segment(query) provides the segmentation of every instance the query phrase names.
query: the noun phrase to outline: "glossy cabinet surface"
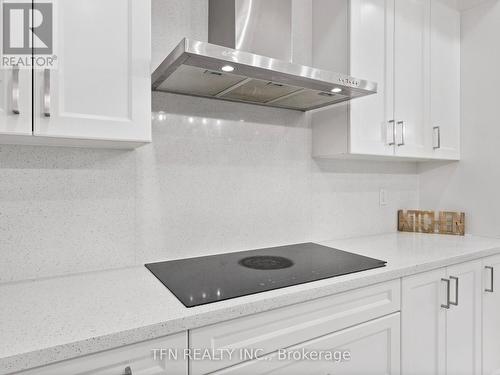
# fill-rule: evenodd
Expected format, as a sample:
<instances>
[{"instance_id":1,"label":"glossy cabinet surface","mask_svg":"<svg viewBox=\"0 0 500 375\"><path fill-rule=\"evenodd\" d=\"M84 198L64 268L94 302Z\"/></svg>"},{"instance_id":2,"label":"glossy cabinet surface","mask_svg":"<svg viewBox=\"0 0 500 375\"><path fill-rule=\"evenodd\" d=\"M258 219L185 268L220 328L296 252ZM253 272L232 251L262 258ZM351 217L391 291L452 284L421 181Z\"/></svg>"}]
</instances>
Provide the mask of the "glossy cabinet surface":
<instances>
[{"instance_id":1,"label":"glossy cabinet surface","mask_svg":"<svg viewBox=\"0 0 500 375\"><path fill-rule=\"evenodd\" d=\"M350 0L335 1L321 0L313 3L313 65L320 68L349 73L354 76L378 82L378 94L354 100L349 103L326 108L311 115L313 131L313 156L323 158L351 155L394 156L394 0ZM335 21L332 26L332 13Z\"/></svg>"},{"instance_id":2,"label":"glossy cabinet surface","mask_svg":"<svg viewBox=\"0 0 500 375\"><path fill-rule=\"evenodd\" d=\"M482 311L483 324L482 337L482 366L484 375L496 375L500 374L500 285L500 256L494 256L483 260L483 264L482 273L483 277L482 298L483 302Z\"/></svg>"},{"instance_id":3,"label":"glossy cabinet surface","mask_svg":"<svg viewBox=\"0 0 500 375\"><path fill-rule=\"evenodd\" d=\"M353 375L366 374L377 375L400 374L400 314L397 313L318 338L270 355L266 357L214 373L220 375L258 375L262 374L285 375L301 375L305 374L314 375L334 374ZM333 360L297 361L289 358L296 353L320 353L327 352L337 353L341 359L337 361ZM349 353L347 358L344 353Z\"/></svg>"},{"instance_id":4,"label":"glossy cabinet surface","mask_svg":"<svg viewBox=\"0 0 500 375\"><path fill-rule=\"evenodd\" d=\"M481 375L481 320L482 278L481 261L476 261L448 267L447 272L447 276L451 282L450 288L451 296L452 305L447 313L446 327L447 337L446 355L447 361L447 373L460 375L473 374Z\"/></svg>"},{"instance_id":5,"label":"glossy cabinet surface","mask_svg":"<svg viewBox=\"0 0 500 375\"><path fill-rule=\"evenodd\" d=\"M186 359L182 355L187 346L187 333L181 333L174 335L138 344L123 347L113 350L72 360L61 362L57 364L21 373L25 375L82 375L86 374L99 375L188 375L188 364ZM173 360L174 356L168 356L168 349L173 353L178 353L177 360ZM159 350L165 349L165 355L160 357Z\"/></svg>"},{"instance_id":6,"label":"glossy cabinet surface","mask_svg":"<svg viewBox=\"0 0 500 375\"><path fill-rule=\"evenodd\" d=\"M481 374L481 303L482 273L481 261L473 261L405 278L402 282L402 370L403 374L425 375L429 374L447 374L451 375L462 374Z\"/></svg>"},{"instance_id":7,"label":"glossy cabinet surface","mask_svg":"<svg viewBox=\"0 0 500 375\"><path fill-rule=\"evenodd\" d=\"M27 69L20 69L16 71L11 68L0 69L0 141L3 135L17 136L21 135L32 136L32 102L31 93L32 81L31 70Z\"/></svg>"},{"instance_id":8,"label":"glossy cabinet surface","mask_svg":"<svg viewBox=\"0 0 500 375\"><path fill-rule=\"evenodd\" d=\"M402 353L402 373L406 375L445 374L446 326L446 310L440 306L446 303L446 294L445 290L446 284L442 281L446 276L446 269L438 270L404 278L402 282L402 334L401 343L403 348Z\"/></svg>"},{"instance_id":9,"label":"glossy cabinet surface","mask_svg":"<svg viewBox=\"0 0 500 375\"><path fill-rule=\"evenodd\" d=\"M430 99L430 32L431 0L395 0L395 60L395 91L394 95L395 101L396 136L396 155L407 157L419 157L426 158L431 156L431 133L427 131L429 127Z\"/></svg>"},{"instance_id":10,"label":"glossy cabinet surface","mask_svg":"<svg viewBox=\"0 0 500 375\"><path fill-rule=\"evenodd\" d=\"M396 312L400 310L400 280L395 280L390 282L383 283L295 305L196 329L190 331L189 336L190 349L207 348L215 352L225 349L233 350L237 353L241 350L253 350L261 355L275 352L281 348L285 348L337 331L386 315ZM209 360L193 361L190 365L190 375L200 375L210 373L216 370L235 365L247 359L239 355L235 355L230 358L214 361Z\"/></svg>"},{"instance_id":11,"label":"glossy cabinet surface","mask_svg":"<svg viewBox=\"0 0 500 375\"><path fill-rule=\"evenodd\" d=\"M461 132L460 93L461 88L460 81L460 70L461 66L460 59L461 16L458 9L457 0L431 0L431 76L430 95L431 102L430 111L430 128L426 131L432 131L432 158L456 160L460 159L460 136Z\"/></svg>"},{"instance_id":12,"label":"glossy cabinet surface","mask_svg":"<svg viewBox=\"0 0 500 375\"><path fill-rule=\"evenodd\" d=\"M129 148L135 147L151 141L151 107L150 72L151 48L151 0L88 0L81 2L61 0L53 8L54 32L53 36L54 52L57 62L53 69L25 69L20 71L19 84L19 115L13 114L13 71L8 69L0 71L0 142L9 143L48 145Z\"/></svg>"},{"instance_id":13,"label":"glossy cabinet surface","mask_svg":"<svg viewBox=\"0 0 500 375\"><path fill-rule=\"evenodd\" d=\"M440 159L460 160L460 14L455 0L344 0L328 5L314 3L315 7L329 10L325 12L317 10L313 13L314 24L313 35L313 64L321 68L346 72L354 76L378 82L378 94L354 100L347 104L334 106L312 114L311 119L313 131L313 156L319 158L393 158L424 160ZM336 26L330 26L332 13L334 17Z\"/></svg>"},{"instance_id":14,"label":"glossy cabinet surface","mask_svg":"<svg viewBox=\"0 0 500 375\"><path fill-rule=\"evenodd\" d=\"M351 0L350 15L350 72L353 76L367 78L378 83L378 94L350 102L350 152L356 154L367 154L391 156L394 152L394 58L394 16L394 0Z\"/></svg>"},{"instance_id":15,"label":"glossy cabinet surface","mask_svg":"<svg viewBox=\"0 0 500 375\"><path fill-rule=\"evenodd\" d=\"M57 30L56 39L59 66L48 77L44 71L35 71L35 97L41 100L35 100L34 135L38 136L126 141L150 141L150 127L146 126L150 121L151 114L150 93L150 17L151 10L147 0L87 0L83 2L76 2L69 0L60 0L58 4ZM50 84L50 117L45 116L44 97L47 84Z\"/></svg>"},{"instance_id":16,"label":"glossy cabinet surface","mask_svg":"<svg viewBox=\"0 0 500 375\"><path fill-rule=\"evenodd\" d=\"M32 135L32 124L31 117L32 113L31 104L31 89L32 85L31 74L31 70L27 69L18 69L16 73L14 68L0 67L0 141L6 139L6 135L14 136L19 135ZM5 0L0 0L0 19L4 20L3 8ZM0 40L4 39L3 31L3 27L0 27ZM2 57L2 51L0 51L0 57Z\"/></svg>"}]
</instances>

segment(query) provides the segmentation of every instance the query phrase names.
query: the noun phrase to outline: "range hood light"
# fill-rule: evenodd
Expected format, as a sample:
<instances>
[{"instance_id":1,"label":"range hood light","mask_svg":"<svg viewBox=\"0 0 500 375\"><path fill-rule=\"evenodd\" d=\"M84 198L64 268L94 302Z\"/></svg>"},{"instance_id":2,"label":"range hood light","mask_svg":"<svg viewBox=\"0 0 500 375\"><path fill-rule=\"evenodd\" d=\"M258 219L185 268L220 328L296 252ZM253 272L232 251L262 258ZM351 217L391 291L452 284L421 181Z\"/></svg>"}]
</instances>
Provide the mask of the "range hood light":
<instances>
[{"instance_id":1,"label":"range hood light","mask_svg":"<svg viewBox=\"0 0 500 375\"><path fill-rule=\"evenodd\" d=\"M342 89L337 87L338 88L334 88L330 91L333 93L338 93L342 92Z\"/></svg>"},{"instance_id":2,"label":"range hood light","mask_svg":"<svg viewBox=\"0 0 500 375\"><path fill-rule=\"evenodd\" d=\"M232 72L236 69L232 66L230 65L226 65L222 67L221 70L225 72Z\"/></svg>"}]
</instances>

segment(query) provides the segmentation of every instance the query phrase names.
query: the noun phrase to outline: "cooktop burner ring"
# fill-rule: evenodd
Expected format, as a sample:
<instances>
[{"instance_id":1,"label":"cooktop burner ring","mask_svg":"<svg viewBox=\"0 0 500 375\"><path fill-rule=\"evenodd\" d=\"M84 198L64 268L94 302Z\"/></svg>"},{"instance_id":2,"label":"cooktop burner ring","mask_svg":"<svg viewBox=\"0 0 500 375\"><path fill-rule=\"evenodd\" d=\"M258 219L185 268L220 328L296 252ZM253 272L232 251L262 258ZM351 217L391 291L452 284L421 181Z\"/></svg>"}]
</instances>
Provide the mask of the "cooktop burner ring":
<instances>
[{"instance_id":1,"label":"cooktop burner ring","mask_svg":"<svg viewBox=\"0 0 500 375\"><path fill-rule=\"evenodd\" d=\"M277 256L253 256L241 259L238 263L242 266L248 268L258 270L276 270L289 268L293 266L294 262L288 258Z\"/></svg>"}]
</instances>

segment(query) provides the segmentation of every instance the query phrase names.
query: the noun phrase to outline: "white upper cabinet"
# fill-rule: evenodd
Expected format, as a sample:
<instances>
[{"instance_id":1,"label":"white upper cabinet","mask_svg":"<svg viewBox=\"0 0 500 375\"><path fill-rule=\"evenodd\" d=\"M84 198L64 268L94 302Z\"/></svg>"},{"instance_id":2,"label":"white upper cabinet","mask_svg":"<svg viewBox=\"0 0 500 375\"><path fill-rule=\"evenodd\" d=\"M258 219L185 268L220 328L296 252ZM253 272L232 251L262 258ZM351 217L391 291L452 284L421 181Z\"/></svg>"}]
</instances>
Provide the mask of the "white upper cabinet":
<instances>
[{"instance_id":1,"label":"white upper cabinet","mask_svg":"<svg viewBox=\"0 0 500 375\"><path fill-rule=\"evenodd\" d=\"M430 6L431 0L395 0L395 108L396 130L396 155L407 157L419 157L426 158L431 156L431 133L427 131L429 126L430 100Z\"/></svg>"},{"instance_id":2,"label":"white upper cabinet","mask_svg":"<svg viewBox=\"0 0 500 375\"><path fill-rule=\"evenodd\" d=\"M431 17L431 119L433 146L433 158L456 160L460 159L460 124L461 120L460 111L460 17L456 0L432 0Z\"/></svg>"},{"instance_id":3,"label":"white upper cabinet","mask_svg":"<svg viewBox=\"0 0 500 375\"><path fill-rule=\"evenodd\" d=\"M0 122L0 133L29 135L25 137L8 138L4 137L0 139L20 143L50 145L128 148L138 146L151 141L151 87L150 82L151 36L151 0L88 0L82 1L58 0L53 2L53 52L57 59L57 65L51 70L38 68L33 71L34 83L31 82L32 71L21 71L19 87L20 115L13 115L14 102L13 77L12 71L6 70L1 72L0 118L8 120ZM47 2L42 0L35 0L35 5ZM33 96L33 107L30 101Z\"/></svg>"},{"instance_id":4,"label":"white upper cabinet","mask_svg":"<svg viewBox=\"0 0 500 375\"><path fill-rule=\"evenodd\" d=\"M378 83L378 94L354 100L350 105L350 152L356 154L393 155L394 85L393 65L394 43L394 17L392 17L394 10L394 0L351 0L350 50L351 54L350 73L354 76L373 81Z\"/></svg>"},{"instance_id":5,"label":"white upper cabinet","mask_svg":"<svg viewBox=\"0 0 500 375\"><path fill-rule=\"evenodd\" d=\"M32 77L30 69L0 68L0 140L5 139L9 136L28 135L32 135ZM4 20L3 7L4 1L0 0L0 19ZM3 27L0 27L0 41L4 40L7 36L3 35ZM0 58L4 51L0 50Z\"/></svg>"},{"instance_id":6,"label":"white upper cabinet","mask_svg":"<svg viewBox=\"0 0 500 375\"><path fill-rule=\"evenodd\" d=\"M312 114L313 136L313 157L334 157L344 155L369 155L392 156L394 152L393 140L394 98L394 39L394 0L344 0L340 1L314 0L313 5L313 66L320 68L350 74L355 77L378 82L378 94L354 100L349 104L337 105Z\"/></svg>"},{"instance_id":7,"label":"white upper cabinet","mask_svg":"<svg viewBox=\"0 0 500 375\"><path fill-rule=\"evenodd\" d=\"M88 0L76 2L71 0L58 0L57 5L57 30L55 42L59 67L51 72L37 71L35 75L35 96L41 100L35 100L34 135L39 136L142 142L150 140L150 119L151 115L150 96L150 7L145 0ZM51 98L46 105L46 97Z\"/></svg>"},{"instance_id":8,"label":"white upper cabinet","mask_svg":"<svg viewBox=\"0 0 500 375\"><path fill-rule=\"evenodd\" d=\"M346 0L333 2L325 0L315 0L313 16L313 65L322 68L347 73L355 77L378 82L378 94L354 100L348 104L335 106L312 114L313 137L313 157L397 157L423 160L434 159L459 159L460 131L460 17L456 6L449 0ZM331 26L332 14L335 21L336 26Z\"/></svg>"},{"instance_id":9,"label":"white upper cabinet","mask_svg":"<svg viewBox=\"0 0 500 375\"><path fill-rule=\"evenodd\" d=\"M0 140L7 136L32 135L32 79L31 70L10 68L8 69L0 70Z\"/></svg>"}]
</instances>

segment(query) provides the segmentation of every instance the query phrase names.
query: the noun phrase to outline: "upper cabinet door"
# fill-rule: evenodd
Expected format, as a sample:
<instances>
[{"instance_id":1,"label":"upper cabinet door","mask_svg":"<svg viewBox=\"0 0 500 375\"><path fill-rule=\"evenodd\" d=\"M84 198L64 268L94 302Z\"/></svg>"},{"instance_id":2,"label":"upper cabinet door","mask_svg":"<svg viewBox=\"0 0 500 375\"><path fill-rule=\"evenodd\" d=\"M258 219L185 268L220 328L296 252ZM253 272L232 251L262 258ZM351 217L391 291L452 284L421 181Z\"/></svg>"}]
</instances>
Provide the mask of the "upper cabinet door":
<instances>
[{"instance_id":1,"label":"upper cabinet door","mask_svg":"<svg viewBox=\"0 0 500 375\"><path fill-rule=\"evenodd\" d=\"M431 0L395 0L395 107L396 129L396 155L403 156L425 158L432 156L432 134L428 131L430 120L430 32Z\"/></svg>"},{"instance_id":2,"label":"upper cabinet door","mask_svg":"<svg viewBox=\"0 0 500 375\"><path fill-rule=\"evenodd\" d=\"M151 9L150 0L59 0L54 3L54 17L55 23L54 44L58 62L57 68L50 71L35 71L35 97L34 132L35 136L139 142L147 142L151 139L150 46L150 18Z\"/></svg>"},{"instance_id":3,"label":"upper cabinet door","mask_svg":"<svg viewBox=\"0 0 500 375\"><path fill-rule=\"evenodd\" d=\"M350 74L356 77L361 77L378 83L378 94L354 100L350 104L350 152L354 154L364 154L393 156L394 152L394 23L394 0L351 0L350 17Z\"/></svg>"},{"instance_id":4,"label":"upper cabinet door","mask_svg":"<svg viewBox=\"0 0 500 375\"><path fill-rule=\"evenodd\" d=\"M32 75L30 69L17 69L8 68L4 69L0 69L0 134L15 135L32 135Z\"/></svg>"},{"instance_id":5,"label":"upper cabinet door","mask_svg":"<svg viewBox=\"0 0 500 375\"><path fill-rule=\"evenodd\" d=\"M0 68L0 134L19 135L32 135L32 75L30 69ZM4 1L0 0L0 20L4 20L3 7ZM4 40L3 27L0 27L0 40ZM0 51L1 58L3 51Z\"/></svg>"},{"instance_id":6,"label":"upper cabinet door","mask_svg":"<svg viewBox=\"0 0 500 375\"><path fill-rule=\"evenodd\" d=\"M432 131L433 137L433 157L439 159L447 159L456 160L460 159L460 47L460 12L458 11L457 0L432 0L431 25L431 123L428 131Z\"/></svg>"}]
</instances>

